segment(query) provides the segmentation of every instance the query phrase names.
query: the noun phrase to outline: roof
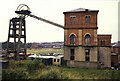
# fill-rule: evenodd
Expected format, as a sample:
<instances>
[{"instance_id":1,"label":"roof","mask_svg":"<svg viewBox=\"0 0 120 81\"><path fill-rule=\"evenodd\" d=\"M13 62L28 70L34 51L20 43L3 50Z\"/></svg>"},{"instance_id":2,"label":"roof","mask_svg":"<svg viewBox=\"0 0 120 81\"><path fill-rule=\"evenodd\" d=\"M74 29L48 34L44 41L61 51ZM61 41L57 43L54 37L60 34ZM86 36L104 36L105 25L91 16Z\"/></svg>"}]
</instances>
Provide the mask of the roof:
<instances>
[{"instance_id":1,"label":"roof","mask_svg":"<svg viewBox=\"0 0 120 81\"><path fill-rule=\"evenodd\" d=\"M98 38L100 37L101 38L107 38L105 37L109 38L107 37L111 38L113 36L110 34L97 34Z\"/></svg>"},{"instance_id":2,"label":"roof","mask_svg":"<svg viewBox=\"0 0 120 81\"><path fill-rule=\"evenodd\" d=\"M118 55L115 53L111 53L112 56Z\"/></svg>"},{"instance_id":3,"label":"roof","mask_svg":"<svg viewBox=\"0 0 120 81\"><path fill-rule=\"evenodd\" d=\"M99 36L111 36L113 34L96 34Z\"/></svg>"},{"instance_id":4,"label":"roof","mask_svg":"<svg viewBox=\"0 0 120 81\"><path fill-rule=\"evenodd\" d=\"M38 57L35 53L35 55L31 55L28 57L38 58L42 58L46 59L53 58L60 58L64 57L64 55L52 56L48 55L50 56L43 55L45 56L38 55Z\"/></svg>"},{"instance_id":5,"label":"roof","mask_svg":"<svg viewBox=\"0 0 120 81\"><path fill-rule=\"evenodd\" d=\"M111 46L113 47L120 47L120 43L116 43Z\"/></svg>"},{"instance_id":6,"label":"roof","mask_svg":"<svg viewBox=\"0 0 120 81\"><path fill-rule=\"evenodd\" d=\"M77 8L79 9L75 9L70 11L63 12L64 14L67 13L72 13L85 12L89 12L87 11L92 12L98 12L100 10L94 10L82 8Z\"/></svg>"}]
</instances>

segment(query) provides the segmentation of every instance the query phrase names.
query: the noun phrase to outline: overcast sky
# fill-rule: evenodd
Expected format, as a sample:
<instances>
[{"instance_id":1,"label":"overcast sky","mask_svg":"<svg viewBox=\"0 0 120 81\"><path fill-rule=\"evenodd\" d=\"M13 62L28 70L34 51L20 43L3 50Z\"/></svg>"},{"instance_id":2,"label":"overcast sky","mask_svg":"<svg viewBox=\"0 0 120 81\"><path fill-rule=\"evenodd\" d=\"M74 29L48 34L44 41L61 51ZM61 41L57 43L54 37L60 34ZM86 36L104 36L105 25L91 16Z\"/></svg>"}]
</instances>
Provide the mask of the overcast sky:
<instances>
[{"instance_id":1,"label":"overcast sky","mask_svg":"<svg viewBox=\"0 0 120 81\"><path fill-rule=\"evenodd\" d=\"M99 10L98 17L98 34L112 34L112 42L114 42L118 41L118 0L1 0L0 5L0 38L0 42L3 42L7 40L8 36L9 20L14 17L19 17L15 14L14 10L15 11L19 4L25 4L29 6L32 13L37 16L40 17L44 18L57 23L64 25L64 16L63 12L79 8L84 8L96 10ZM48 24L33 18L29 17L27 17L26 20L26 26L27 38L27 42L49 42L60 41L64 41L64 30L55 26Z\"/></svg>"}]
</instances>

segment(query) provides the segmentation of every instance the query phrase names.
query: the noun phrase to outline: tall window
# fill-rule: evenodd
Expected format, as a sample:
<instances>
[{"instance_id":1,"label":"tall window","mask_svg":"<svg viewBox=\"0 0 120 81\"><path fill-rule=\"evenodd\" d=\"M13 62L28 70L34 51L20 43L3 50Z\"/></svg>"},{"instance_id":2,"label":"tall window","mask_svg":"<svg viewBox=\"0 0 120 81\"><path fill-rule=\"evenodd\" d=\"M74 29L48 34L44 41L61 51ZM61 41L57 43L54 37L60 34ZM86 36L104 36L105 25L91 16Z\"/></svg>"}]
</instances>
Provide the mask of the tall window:
<instances>
[{"instance_id":1,"label":"tall window","mask_svg":"<svg viewBox=\"0 0 120 81\"><path fill-rule=\"evenodd\" d=\"M75 49L74 51L74 49L70 49L70 60L74 60Z\"/></svg>"},{"instance_id":2,"label":"tall window","mask_svg":"<svg viewBox=\"0 0 120 81\"><path fill-rule=\"evenodd\" d=\"M105 45L105 39L103 42L103 45Z\"/></svg>"},{"instance_id":3,"label":"tall window","mask_svg":"<svg viewBox=\"0 0 120 81\"><path fill-rule=\"evenodd\" d=\"M113 48L113 52L116 53L116 48Z\"/></svg>"},{"instance_id":4,"label":"tall window","mask_svg":"<svg viewBox=\"0 0 120 81\"><path fill-rule=\"evenodd\" d=\"M101 39L100 44L102 47L102 41Z\"/></svg>"},{"instance_id":5,"label":"tall window","mask_svg":"<svg viewBox=\"0 0 120 81\"><path fill-rule=\"evenodd\" d=\"M79 24L81 24L81 17L79 17Z\"/></svg>"},{"instance_id":6,"label":"tall window","mask_svg":"<svg viewBox=\"0 0 120 81\"><path fill-rule=\"evenodd\" d=\"M85 37L85 45L91 45L91 39L89 34L88 33Z\"/></svg>"},{"instance_id":7,"label":"tall window","mask_svg":"<svg viewBox=\"0 0 120 81\"><path fill-rule=\"evenodd\" d=\"M100 43L101 46L104 46L105 44L105 40L101 40Z\"/></svg>"},{"instance_id":8,"label":"tall window","mask_svg":"<svg viewBox=\"0 0 120 81\"><path fill-rule=\"evenodd\" d=\"M77 17L71 17L71 24L75 24L75 18Z\"/></svg>"},{"instance_id":9,"label":"tall window","mask_svg":"<svg viewBox=\"0 0 120 81\"><path fill-rule=\"evenodd\" d=\"M85 61L90 61L90 56L89 58L90 53L90 49L85 49Z\"/></svg>"},{"instance_id":10,"label":"tall window","mask_svg":"<svg viewBox=\"0 0 120 81\"><path fill-rule=\"evenodd\" d=\"M86 24L90 24L90 16L85 16L85 22Z\"/></svg>"},{"instance_id":11,"label":"tall window","mask_svg":"<svg viewBox=\"0 0 120 81\"><path fill-rule=\"evenodd\" d=\"M70 44L75 44L75 35L73 33L70 37Z\"/></svg>"}]
</instances>

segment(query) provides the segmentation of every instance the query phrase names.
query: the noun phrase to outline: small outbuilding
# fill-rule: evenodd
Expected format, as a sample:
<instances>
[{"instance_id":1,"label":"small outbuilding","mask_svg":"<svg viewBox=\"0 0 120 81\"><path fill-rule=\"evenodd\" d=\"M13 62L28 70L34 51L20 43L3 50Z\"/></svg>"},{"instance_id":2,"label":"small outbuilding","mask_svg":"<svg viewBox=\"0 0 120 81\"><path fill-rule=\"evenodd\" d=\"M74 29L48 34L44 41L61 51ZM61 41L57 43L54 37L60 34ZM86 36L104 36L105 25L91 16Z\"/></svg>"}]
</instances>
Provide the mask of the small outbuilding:
<instances>
[{"instance_id":1,"label":"small outbuilding","mask_svg":"<svg viewBox=\"0 0 120 81\"><path fill-rule=\"evenodd\" d=\"M118 54L114 53L111 53L111 67L113 67L117 68L118 66Z\"/></svg>"},{"instance_id":2,"label":"small outbuilding","mask_svg":"<svg viewBox=\"0 0 120 81\"><path fill-rule=\"evenodd\" d=\"M64 55L59 54L55 55L57 54L53 55L55 54L51 55L38 55L38 57L35 53L35 55L31 55L28 57L32 59L30 60L36 59L34 58L42 59L42 63L46 65L62 65L62 60Z\"/></svg>"}]
</instances>

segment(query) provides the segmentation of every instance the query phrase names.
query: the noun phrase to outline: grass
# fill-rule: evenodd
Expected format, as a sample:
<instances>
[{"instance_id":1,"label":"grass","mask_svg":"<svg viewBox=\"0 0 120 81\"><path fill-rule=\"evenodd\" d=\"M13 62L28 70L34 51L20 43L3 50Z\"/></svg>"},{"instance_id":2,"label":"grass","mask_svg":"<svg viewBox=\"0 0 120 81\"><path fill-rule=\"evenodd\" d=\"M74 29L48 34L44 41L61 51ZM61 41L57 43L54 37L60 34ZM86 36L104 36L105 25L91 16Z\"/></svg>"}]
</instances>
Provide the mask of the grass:
<instances>
[{"instance_id":1,"label":"grass","mask_svg":"<svg viewBox=\"0 0 120 81\"><path fill-rule=\"evenodd\" d=\"M63 49L59 49L47 48L42 48L40 49L35 49L27 50L27 53L31 53L42 54L55 53L63 53Z\"/></svg>"},{"instance_id":2,"label":"grass","mask_svg":"<svg viewBox=\"0 0 120 81\"><path fill-rule=\"evenodd\" d=\"M65 68L65 70L63 71L64 72L64 74L68 74L69 76L68 77L69 79L111 79L111 78L117 78L119 76L117 75L118 73L117 73L118 71L114 71L114 74L113 74L114 76L112 76L112 74L113 72L112 72L113 70L108 70L108 69L105 70L105 69L103 70L102 69L84 69L84 68ZM115 77L114 77L115 76Z\"/></svg>"},{"instance_id":3,"label":"grass","mask_svg":"<svg viewBox=\"0 0 120 81\"><path fill-rule=\"evenodd\" d=\"M3 79L7 78L8 79L12 79L10 78L15 79L120 79L120 71L115 70L103 69L93 69L77 68L72 68L64 66L53 66L55 65L50 66L46 66L40 63L40 64L39 68L35 69L31 69L37 67L32 63L38 63L39 62L28 60L23 60L21 61L10 61L10 65L9 68L5 69L3 69ZM31 71L29 73L29 69L33 71ZM28 66L30 63L31 66ZM32 66L31 64L33 64Z\"/></svg>"}]
</instances>

